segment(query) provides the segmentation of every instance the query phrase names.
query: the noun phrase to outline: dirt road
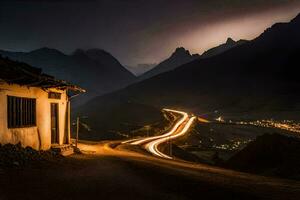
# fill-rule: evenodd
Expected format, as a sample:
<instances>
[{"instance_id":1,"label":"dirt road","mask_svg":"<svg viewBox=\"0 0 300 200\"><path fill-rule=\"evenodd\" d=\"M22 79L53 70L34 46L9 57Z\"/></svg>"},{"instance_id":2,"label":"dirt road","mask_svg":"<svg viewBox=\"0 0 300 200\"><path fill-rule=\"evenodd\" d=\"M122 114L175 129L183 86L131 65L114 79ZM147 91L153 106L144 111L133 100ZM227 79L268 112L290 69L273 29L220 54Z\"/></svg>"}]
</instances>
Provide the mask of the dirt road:
<instances>
[{"instance_id":1,"label":"dirt road","mask_svg":"<svg viewBox=\"0 0 300 200\"><path fill-rule=\"evenodd\" d=\"M80 144L80 148L84 150L85 154L72 156L58 163L53 163L17 170L13 169L0 171L0 199L116 199L149 199L153 200L158 199L299 199L300 195L300 182L268 178L225 170L204 165L165 160L139 153L130 152L126 150L125 146L118 146L116 149L110 148L109 143L95 143L93 144Z\"/></svg>"}]
</instances>

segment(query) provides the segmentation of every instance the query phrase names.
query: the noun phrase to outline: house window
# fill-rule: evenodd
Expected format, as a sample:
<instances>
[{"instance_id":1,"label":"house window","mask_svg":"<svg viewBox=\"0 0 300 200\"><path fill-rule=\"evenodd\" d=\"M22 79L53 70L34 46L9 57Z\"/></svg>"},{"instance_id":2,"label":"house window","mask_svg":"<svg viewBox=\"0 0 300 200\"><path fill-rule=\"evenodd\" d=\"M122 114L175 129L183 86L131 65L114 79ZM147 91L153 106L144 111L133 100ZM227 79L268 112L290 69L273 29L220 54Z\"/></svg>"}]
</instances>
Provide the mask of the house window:
<instances>
[{"instance_id":1,"label":"house window","mask_svg":"<svg viewBox=\"0 0 300 200\"><path fill-rule=\"evenodd\" d=\"M61 93L51 92L48 93L48 98L51 99L61 99Z\"/></svg>"},{"instance_id":2,"label":"house window","mask_svg":"<svg viewBox=\"0 0 300 200\"><path fill-rule=\"evenodd\" d=\"M7 110L8 128L14 128L31 127L36 125L36 99L30 98L25 98L10 96L8 96L7 101Z\"/></svg>"}]
</instances>

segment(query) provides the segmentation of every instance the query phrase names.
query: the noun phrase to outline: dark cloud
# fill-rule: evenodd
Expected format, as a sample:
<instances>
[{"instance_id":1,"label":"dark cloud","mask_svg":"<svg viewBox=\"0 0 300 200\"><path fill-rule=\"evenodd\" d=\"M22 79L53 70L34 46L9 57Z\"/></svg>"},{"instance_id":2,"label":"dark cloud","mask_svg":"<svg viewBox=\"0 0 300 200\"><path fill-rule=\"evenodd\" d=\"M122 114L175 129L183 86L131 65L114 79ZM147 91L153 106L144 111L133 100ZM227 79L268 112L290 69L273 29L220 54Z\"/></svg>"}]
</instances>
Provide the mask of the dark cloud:
<instances>
[{"instance_id":1,"label":"dark cloud","mask_svg":"<svg viewBox=\"0 0 300 200\"><path fill-rule=\"evenodd\" d=\"M209 27L216 28L216 24L224 22L229 23L229 20L252 18L256 15L263 13L270 13L266 15L260 15L261 20L273 20L290 18L296 8L300 9L300 2L291 0L253 0L249 1L235 0L150 0L62 0L9 0L0 2L0 48L5 49L26 51L44 46L56 48L69 53L76 48L87 48L96 47L105 49L120 58L122 62L130 64L140 62L157 62L171 52L176 46L181 45L200 51L211 44L206 37ZM191 37L197 37L198 31L199 43L192 45ZM217 42L222 40L221 36L212 42ZM223 37L227 34L225 29Z\"/></svg>"}]
</instances>

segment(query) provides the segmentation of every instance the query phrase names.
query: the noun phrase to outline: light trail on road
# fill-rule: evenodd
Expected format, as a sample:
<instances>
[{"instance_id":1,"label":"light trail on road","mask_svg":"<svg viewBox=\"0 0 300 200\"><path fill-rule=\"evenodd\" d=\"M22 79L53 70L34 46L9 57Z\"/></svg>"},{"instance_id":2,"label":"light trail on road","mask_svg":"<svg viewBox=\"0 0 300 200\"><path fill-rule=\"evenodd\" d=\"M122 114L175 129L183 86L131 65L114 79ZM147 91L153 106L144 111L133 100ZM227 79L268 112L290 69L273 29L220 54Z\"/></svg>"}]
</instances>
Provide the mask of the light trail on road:
<instances>
[{"instance_id":1,"label":"light trail on road","mask_svg":"<svg viewBox=\"0 0 300 200\"><path fill-rule=\"evenodd\" d=\"M132 140L127 140L121 143L124 144L132 143L139 140L141 139L130 139Z\"/></svg>"},{"instance_id":2,"label":"light trail on road","mask_svg":"<svg viewBox=\"0 0 300 200\"><path fill-rule=\"evenodd\" d=\"M186 134L197 117L195 117L189 118L189 115L185 112L169 109L164 109L164 111L170 112L182 115L182 117L175 124L170 131L162 135L144 138L142 139L135 139L127 141L125 141L121 144L142 145L144 145L145 149L154 155L158 156L159 157L168 159L172 159L173 158L159 151L158 146L168 141L173 140Z\"/></svg>"},{"instance_id":3,"label":"light trail on road","mask_svg":"<svg viewBox=\"0 0 300 200\"><path fill-rule=\"evenodd\" d=\"M171 112L179 114L183 115L182 116L182 117L173 127L170 131L165 134L158 136L149 137L144 139L141 139L137 141L132 142L131 144L134 145L140 145L142 144L153 140L162 138L167 137L175 133L176 131L179 127L181 125L188 119L188 114L184 112L175 110L168 109L164 109L164 111Z\"/></svg>"},{"instance_id":4,"label":"light trail on road","mask_svg":"<svg viewBox=\"0 0 300 200\"><path fill-rule=\"evenodd\" d=\"M186 134L190 128L196 118L197 117L193 117L188 120L188 121L184 126L182 130L176 134L155 140L147 144L146 145L146 149L153 154L157 156L169 159L171 159L173 158L159 151L158 146L162 144L171 140L173 140Z\"/></svg>"}]
</instances>

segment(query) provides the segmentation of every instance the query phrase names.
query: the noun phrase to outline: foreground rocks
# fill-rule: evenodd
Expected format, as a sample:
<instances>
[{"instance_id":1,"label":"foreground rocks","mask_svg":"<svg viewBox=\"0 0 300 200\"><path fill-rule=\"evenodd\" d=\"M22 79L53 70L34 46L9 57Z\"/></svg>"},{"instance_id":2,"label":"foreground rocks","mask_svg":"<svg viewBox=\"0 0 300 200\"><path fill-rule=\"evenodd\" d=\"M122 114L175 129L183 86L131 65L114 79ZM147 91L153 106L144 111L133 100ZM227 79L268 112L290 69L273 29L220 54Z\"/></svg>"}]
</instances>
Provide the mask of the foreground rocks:
<instances>
[{"instance_id":1,"label":"foreground rocks","mask_svg":"<svg viewBox=\"0 0 300 200\"><path fill-rule=\"evenodd\" d=\"M49 150L50 151L38 151L30 147L26 147L26 148L22 147L20 143L15 145L10 144L0 145L0 168L18 168L23 167L27 165L37 164L38 163L50 161L56 161L60 160L64 157L60 155L57 152Z\"/></svg>"}]
</instances>

